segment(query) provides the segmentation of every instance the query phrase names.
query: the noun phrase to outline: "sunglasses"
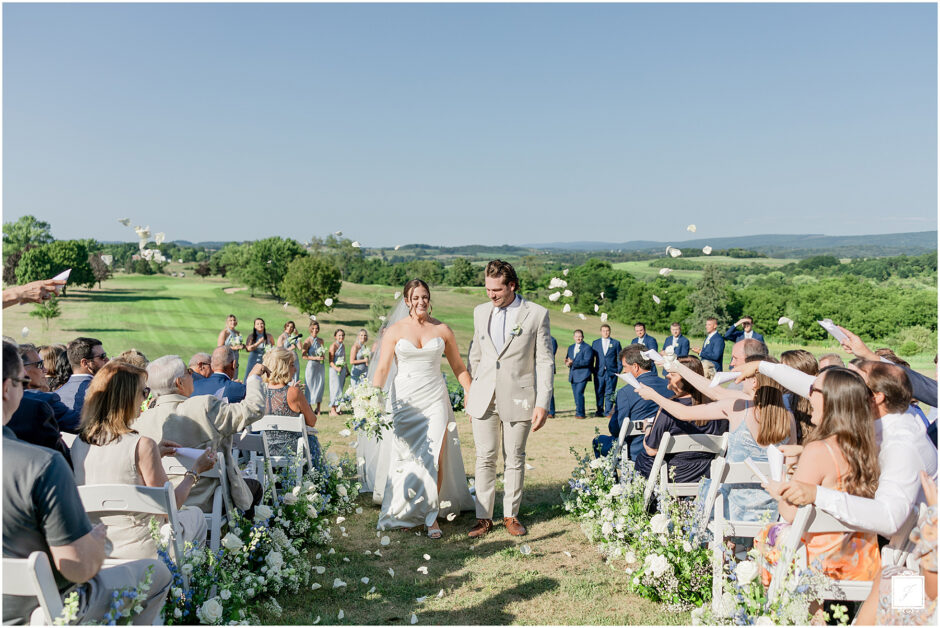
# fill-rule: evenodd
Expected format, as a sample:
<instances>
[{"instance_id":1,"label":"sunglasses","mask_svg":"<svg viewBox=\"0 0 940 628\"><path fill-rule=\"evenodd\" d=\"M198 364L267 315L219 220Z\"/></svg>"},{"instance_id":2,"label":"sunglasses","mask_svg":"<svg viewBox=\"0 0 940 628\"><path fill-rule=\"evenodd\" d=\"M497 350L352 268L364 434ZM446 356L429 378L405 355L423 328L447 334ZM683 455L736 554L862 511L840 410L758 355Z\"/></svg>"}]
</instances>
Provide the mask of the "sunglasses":
<instances>
[{"instance_id":1,"label":"sunglasses","mask_svg":"<svg viewBox=\"0 0 940 628\"><path fill-rule=\"evenodd\" d=\"M91 359L106 359L108 358L107 354L103 352L103 353L97 355L93 355Z\"/></svg>"},{"instance_id":2,"label":"sunglasses","mask_svg":"<svg viewBox=\"0 0 940 628\"><path fill-rule=\"evenodd\" d=\"M823 390L811 384L809 390L809 394L811 397L814 392L818 392L823 395Z\"/></svg>"},{"instance_id":3,"label":"sunglasses","mask_svg":"<svg viewBox=\"0 0 940 628\"><path fill-rule=\"evenodd\" d=\"M37 360L39 361L28 362L24 362L23 365L26 369L27 368L34 366L38 368L43 371L47 370L43 360Z\"/></svg>"},{"instance_id":4,"label":"sunglasses","mask_svg":"<svg viewBox=\"0 0 940 628\"><path fill-rule=\"evenodd\" d=\"M141 391L144 398L145 399L147 399L150 395L151 391L151 387L143 387L142 391Z\"/></svg>"}]
</instances>

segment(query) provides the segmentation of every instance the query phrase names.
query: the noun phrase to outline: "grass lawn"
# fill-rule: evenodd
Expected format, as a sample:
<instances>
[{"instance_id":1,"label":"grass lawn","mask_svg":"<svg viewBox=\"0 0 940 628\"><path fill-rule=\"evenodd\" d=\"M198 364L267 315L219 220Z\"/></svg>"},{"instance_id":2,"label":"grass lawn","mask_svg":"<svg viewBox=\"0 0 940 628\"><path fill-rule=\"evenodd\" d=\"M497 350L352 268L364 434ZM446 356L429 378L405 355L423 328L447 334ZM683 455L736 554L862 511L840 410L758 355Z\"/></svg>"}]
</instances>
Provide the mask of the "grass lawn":
<instances>
[{"instance_id":1,"label":"grass lawn","mask_svg":"<svg viewBox=\"0 0 940 628\"><path fill-rule=\"evenodd\" d=\"M651 266L651 260L644 260L614 263L612 268L629 272L633 277L639 280L645 280L654 278L658 275L660 268L671 267L670 261L674 258L665 257L655 261L655 265ZM778 267L800 260L789 258L734 258L726 256L709 256L705 257L684 258L695 263L707 263L721 265L742 265L759 264L772 267ZM703 272L699 270L692 270L674 269L670 276L674 278L686 281L695 281L701 278Z\"/></svg>"}]
</instances>

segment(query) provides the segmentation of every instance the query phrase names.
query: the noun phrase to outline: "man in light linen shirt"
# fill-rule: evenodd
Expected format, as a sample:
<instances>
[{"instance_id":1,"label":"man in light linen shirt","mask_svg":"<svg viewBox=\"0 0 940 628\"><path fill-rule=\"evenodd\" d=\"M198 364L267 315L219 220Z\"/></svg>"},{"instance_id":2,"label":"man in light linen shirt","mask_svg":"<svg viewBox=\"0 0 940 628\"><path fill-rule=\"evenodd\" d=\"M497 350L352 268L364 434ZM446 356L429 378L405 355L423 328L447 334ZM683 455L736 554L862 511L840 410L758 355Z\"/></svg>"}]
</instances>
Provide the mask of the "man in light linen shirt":
<instances>
[{"instance_id":1,"label":"man in light linen shirt","mask_svg":"<svg viewBox=\"0 0 940 628\"><path fill-rule=\"evenodd\" d=\"M919 420L906 412L911 400L911 385L904 371L898 366L868 361L859 365L859 370L873 392L875 404L875 435L879 450L880 475L878 488L873 500L793 480L771 488L772 494L776 493L790 503L799 506L811 503L845 523L876 532L890 538L900 529L914 505L925 499L919 481L919 471L924 470L931 476L937 471L937 454L926 437L923 425ZM758 370L800 395L809 397L813 406L813 422L818 423L823 401L815 380L807 387L805 379L811 377L787 366L761 362ZM817 378L826 376L824 371Z\"/></svg>"}]
</instances>

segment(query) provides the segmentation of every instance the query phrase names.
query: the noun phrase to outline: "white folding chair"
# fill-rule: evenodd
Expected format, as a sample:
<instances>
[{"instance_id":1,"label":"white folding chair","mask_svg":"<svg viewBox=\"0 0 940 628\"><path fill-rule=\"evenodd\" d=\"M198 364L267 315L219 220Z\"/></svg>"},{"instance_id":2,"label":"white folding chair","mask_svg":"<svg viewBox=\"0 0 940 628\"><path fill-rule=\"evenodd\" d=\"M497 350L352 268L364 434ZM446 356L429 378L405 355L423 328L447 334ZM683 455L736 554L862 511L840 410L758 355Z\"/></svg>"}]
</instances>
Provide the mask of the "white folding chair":
<instances>
[{"instance_id":1,"label":"white folding chair","mask_svg":"<svg viewBox=\"0 0 940 628\"><path fill-rule=\"evenodd\" d=\"M250 429L254 431L260 432L263 442L265 467L271 489L276 500L276 491L274 469L294 466L295 482L300 483L305 468L313 469L312 457L307 438L307 429L303 416L292 417L288 416L267 415L251 424ZM293 461L289 456L275 455L271 452L271 445L268 434L273 431L291 432L297 436L296 452L297 458Z\"/></svg>"},{"instance_id":2,"label":"white folding chair","mask_svg":"<svg viewBox=\"0 0 940 628\"><path fill-rule=\"evenodd\" d=\"M52 625L54 620L62 614L64 606L53 575L48 556L44 552L36 551L30 554L28 558L18 559L4 557L2 561L2 594L19 597L36 597L40 606L32 612L29 622L32 625Z\"/></svg>"},{"instance_id":3,"label":"white folding chair","mask_svg":"<svg viewBox=\"0 0 940 628\"><path fill-rule=\"evenodd\" d=\"M68 448L70 449L75 441L77 439L78 435L66 432L60 432L62 438Z\"/></svg>"},{"instance_id":4,"label":"white folding chair","mask_svg":"<svg viewBox=\"0 0 940 628\"><path fill-rule=\"evenodd\" d=\"M778 563L774 567L772 579L768 593L768 600L773 601L779 596L781 586L792 561L796 560L798 566L805 568L807 564L807 555L805 545L800 541L803 535L809 533L857 532L861 529L841 523L829 515L818 510L811 504L799 508L790 528L787 532L780 550ZM830 580L831 586L839 595L836 599L850 601L864 601L868 596L873 585L873 581Z\"/></svg>"},{"instance_id":5,"label":"white folding chair","mask_svg":"<svg viewBox=\"0 0 940 628\"><path fill-rule=\"evenodd\" d=\"M662 489L676 496L696 496L698 491L698 482L690 483L670 483L668 477L668 465L664 463L666 455L684 452L701 452L708 453L718 456L724 456L727 450L729 438L728 432L722 435L690 434L673 435L669 433L664 433L654 460L644 493L645 503L649 504L656 483L660 482Z\"/></svg>"},{"instance_id":6,"label":"white folding chair","mask_svg":"<svg viewBox=\"0 0 940 628\"><path fill-rule=\"evenodd\" d=\"M624 448L629 437L640 435L644 434L643 425L644 421L631 421L629 417L625 417L621 425L618 437L618 441L615 446L614 463L614 468L621 471L621 463L629 456L624 456ZM627 480L621 472L620 477L621 484Z\"/></svg>"},{"instance_id":7,"label":"white folding chair","mask_svg":"<svg viewBox=\"0 0 940 628\"><path fill-rule=\"evenodd\" d=\"M237 461L241 453L248 453L248 466L253 469L256 479L261 482L263 489L267 485L267 477L264 464L264 446L262 434L242 434L233 437L233 455Z\"/></svg>"},{"instance_id":8,"label":"white folding chair","mask_svg":"<svg viewBox=\"0 0 940 628\"><path fill-rule=\"evenodd\" d=\"M220 546L222 527L227 525L230 515L234 510L228 485L228 478L225 471L225 454L217 451L215 466L211 469L203 472L199 477L218 480L219 484L213 492L212 509L210 513L203 513L207 524L209 547L213 552L217 552ZM161 458L165 474L171 478L182 476L192 467L192 461L184 460L174 456L169 456Z\"/></svg>"},{"instance_id":9,"label":"white folding chair","mask_svg":"<svg viewBox=\"0 0 940 628\"><path fill-rule=\"evenodd\" d=\"M170 525L170 543L175 561L181 565L184 557L182 532L178 518L175 493L172 482L168 481L161 487L154 487L120 484L102 484L78 486L79 495L86 513L99 515L114 514L141 514L162 515L167 517ZM109 559L110 562L127 562L119 559ZM188 578L183 574L184 582L188 585Z\"/></svg>"}]
</instances>

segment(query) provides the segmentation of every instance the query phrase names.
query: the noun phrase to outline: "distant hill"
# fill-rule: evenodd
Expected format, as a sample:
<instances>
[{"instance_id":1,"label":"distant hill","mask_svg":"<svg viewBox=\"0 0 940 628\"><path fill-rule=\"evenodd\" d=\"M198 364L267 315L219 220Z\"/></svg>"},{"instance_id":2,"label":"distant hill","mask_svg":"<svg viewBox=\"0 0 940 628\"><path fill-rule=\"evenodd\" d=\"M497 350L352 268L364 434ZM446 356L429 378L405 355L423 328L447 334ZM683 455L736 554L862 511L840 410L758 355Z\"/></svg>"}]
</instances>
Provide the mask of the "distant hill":
<instances>
[{"instance_id":1,"label":"distant hill","mask_svg":"<svg viewBox=\"0 0 940 628\"><path fill-rule=\"evenodd\" d=\"M821 254L832 254L844 257L855 257L890 256L904 254L914 255L937 250L938 231L913 232L856 236L832 236L820 234L764 234L748 236L708 238L700 238L682 241L658 241L644 240L615 243L611 242L585 241L544 243L524 245L532 248L565 251L644 251L663 250L669 245L681 248L700 248L707 245L716 249L745 248L777 257L802 257Z\"/></svg>"}]
</instances>

